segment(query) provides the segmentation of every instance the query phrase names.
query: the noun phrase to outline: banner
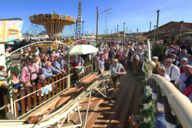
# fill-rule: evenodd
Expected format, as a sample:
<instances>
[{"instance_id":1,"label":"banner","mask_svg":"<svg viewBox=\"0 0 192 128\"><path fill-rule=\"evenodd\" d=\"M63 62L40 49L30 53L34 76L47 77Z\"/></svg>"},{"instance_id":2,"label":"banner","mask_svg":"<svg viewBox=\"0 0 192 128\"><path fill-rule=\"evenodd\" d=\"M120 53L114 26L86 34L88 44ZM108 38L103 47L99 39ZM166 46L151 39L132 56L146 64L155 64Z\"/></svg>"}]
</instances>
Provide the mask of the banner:
<instances>
[{"instance_id":1,"label":"banner","mask_svg":"<svg viewBox=\"0 0 192 128\"><path fill-rule=\"evenodd\" d=\"M8 42L13 41L17 39L20 39L22 36L22 32L21 32L23 24L23 21L19 19L3 19L5 20L0 20L0 42Z\"/></svg>"}]
</instances>

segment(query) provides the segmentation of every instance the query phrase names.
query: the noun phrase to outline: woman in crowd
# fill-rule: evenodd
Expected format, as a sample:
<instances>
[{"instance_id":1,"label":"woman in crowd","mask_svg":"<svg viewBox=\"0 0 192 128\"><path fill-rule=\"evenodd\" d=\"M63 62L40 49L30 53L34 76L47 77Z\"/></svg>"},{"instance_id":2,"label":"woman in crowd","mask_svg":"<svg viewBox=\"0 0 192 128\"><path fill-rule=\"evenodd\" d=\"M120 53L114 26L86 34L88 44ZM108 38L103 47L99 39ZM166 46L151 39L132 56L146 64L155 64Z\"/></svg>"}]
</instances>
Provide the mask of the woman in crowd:
<instances>
[{"instance_id":1,"label":"woman in crowd","mask_svg":"<svg viewBox=\"0 0 192 128\"><path fill-rule=\"evenodd\" d=\"M33 56L28 56L27 61L27 65L22 68L21 71L21 81L24 85L27 81L30 81L32 85L33 83L37 84L38 80L39 66L34 63L34 60Z\"/></svg>"}]
</instances>

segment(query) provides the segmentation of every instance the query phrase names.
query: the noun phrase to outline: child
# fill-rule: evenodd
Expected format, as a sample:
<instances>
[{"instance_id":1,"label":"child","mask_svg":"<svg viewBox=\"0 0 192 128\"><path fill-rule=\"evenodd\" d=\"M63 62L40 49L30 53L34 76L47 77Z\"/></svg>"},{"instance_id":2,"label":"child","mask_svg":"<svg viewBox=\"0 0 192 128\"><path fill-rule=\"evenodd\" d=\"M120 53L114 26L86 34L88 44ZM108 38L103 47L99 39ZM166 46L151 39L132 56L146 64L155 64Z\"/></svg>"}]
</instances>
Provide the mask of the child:
<instances>
[{"instance_id":1,"label":"child","mask_svg":"<svg viewBox=\"0 0 192 128\"><path fill-rule=\"evenodd\" d=\"M12 80L11 81L13 85L13 91L15 94L19 92L21 88L20 81L18 78L18 74L14 72L12 74Z\"/></svg>"}]
</instances>

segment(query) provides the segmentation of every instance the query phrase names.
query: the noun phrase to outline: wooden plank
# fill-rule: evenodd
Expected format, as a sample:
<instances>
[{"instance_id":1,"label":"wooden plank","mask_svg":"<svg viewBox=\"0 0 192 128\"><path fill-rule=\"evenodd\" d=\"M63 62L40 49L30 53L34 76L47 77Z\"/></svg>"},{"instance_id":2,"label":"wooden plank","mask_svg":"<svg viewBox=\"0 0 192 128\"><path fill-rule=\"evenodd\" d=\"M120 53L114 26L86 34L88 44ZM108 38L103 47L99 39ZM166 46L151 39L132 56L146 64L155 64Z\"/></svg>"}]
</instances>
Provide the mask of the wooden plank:
<instances>
[{"instance_id":1,"label":"wooden plank","mask_svg":"<svg viewBox=\"0 0 192 128\"><path fill-rule=\"evenodd\" d=\"M87 84L91 83L93 81L97 78L97 75L95 74L91 74L93 75L90 75L84 78L80 81L80 83Z\"/></svg>"},{"instance_id":2,"label":"wooden plank","mask_svg":"<svg viewBox=\"0 0 192 128\"><path fill-rule=\"evenodd\" d=\"M48 95L48 100L51 96L51 92L49 90Z\"/></svg>"},{"instance_id":3,"label":"wooden plank","mask_svg":"<svg viewBox=\"0 0 192 128\"><path fill-rule=\"evenodd\" d=\"M62 82L62 81L63 80L59 81L59 93L62 89L62 84L61 86ZM61 75L63 74L59 75L59 79L61 79L63 75Z\"/></svg>"},{"instance_id":4,"label":"wooden plank","mask_svg":"<svg viewBox=\"0 0 192 128\"><path fill-rule=\"evenodd\" d=\"M64 79L62 79L61 82L61 90L65 89L64 88ZM61 78L64 78L65 76L64 72L61 76Z\"/></svg>"},{"instance_id":5,"label":"wooden plank","mask_svg":"<svg viewBox=\"0 0 192 128\"><path fill-rule=\"evenodd\" d=\"M46 97L47 97L45 93L44 93L43 97L44 101L46 101Z\"/></svg>"},{"instance_id":6,"label":"wooden plank","mask_svg":"<svg viewBox=\"0 0 192 128\"><path fill-rule=\"evenodd\" d=\"M51 79L49 77L47 80L47 84L48 86L51 82ZM48 98L51 98L51 92L48 93ZM52 90L53 90L53 89L52 88Z\"/></svg>"},{"instance_id":7,"label":"wooden plank","mask_svg":"<svg viewBox=\"0 0 192 128\"><path fill-rule=\"evenodd\" d=\"M25 114L26 112L26 104L25 99L27 98L23 98L22 100L21 98L21 110L22 114ZM25 96L25 89L23 87L20 91L20 96L23 97Z\"/></svg>"},{"instance_id":8,"label":"wooden plank","mask_svg":"<svg viewBox=\"0 0 192 128\"><path fill-rule=\"evenodd\" d=\"M79 87L72 87L69 89L63 92L60 96L56 97L36 110L36 111L33 112L21 119L26 120L28 117L38 115L43 115L50 112L50 110L58 109L56 108L59 107L64 104L68 102L70 101L68 100L71 100L78 95L81 91L87 89L83 86Z\"/></svg>"},{"instance_id":9,"label":"wooden plank","mask_svg":"<svg viewBox=\"0 0 192 128\"><path fill-rule=\"evenodd\" d=\"M55 94L59 93L58 92L58 88L59 82L56 82L55 85ZM59 75L58 74L55 78L55 82L56 81L59 79Z\"/></svg>"},{"instance_id":10,"label":"wooden plank","mask_svg":"<svg viewBox=\"0 0 192 128\"><path fill-rule=\"evenodd\" d=\"M56 95L55 94L54 95L55 91L54 85L56 84L53 84L52 87L52 96ZM54 78L52 78L51 80L52 84L54 82Z\"/></svg>"},{"instance_id":11,"label":"wooden plank","mask_svg":"<svg viewBox=\"0 0 192 128\"><path fill-rule=\"evenodd\" d=\"M42 102L42 100L41 91L38 92L38 96L39 104L43 103Z\"/></svg>"},{"instance_id":12,"label":"wooden plank","mask_svg":"<svg viewBox=\"0 0 192 128\"><path fill-rule=\"evenodd\" d=\"M19 102L15 102L15 113L16 115L14 116L18 117L19 116L18 103ZM13 101L16 101L17 99L17 94L13 94Z\"/></svg>"},{"instance_id":13,"label":"wooden plank","mask_svg":"<svg viewBox=\"0 0 192 128\"><path fill-rule=\"evenodd\" d=\"M9 96L8 95L4 95L4 105L8 105L9 103L9 99L8 101L9 97L8 99ZM5 112L8 112L8 107L5 107L4 111L5 109Z\"/></svg>"},{"instance_id":14,"label":"wooden plank","mask_svg":"<svg viewBox=\"0 0 192 128\"><path fill-rule=\"evenodd\" d=\"M37 93L34 93L33 96L33 103L34 107L37 106ZM34 85L33 87L33 92L37 91L36 90L36 87Z\"/></svg>"},{"instance_id":15,"label":"wooden plank","mask_svg":"<svg viewBox=\"0 0 192 128\"><path fill-rule=\"evenodd\" d=\"M31 110L31 95L27 97L27 105L28 111ZM31 92L31 87L27 87L27 94L30 94Z\"/></svg>"}]
</instances>

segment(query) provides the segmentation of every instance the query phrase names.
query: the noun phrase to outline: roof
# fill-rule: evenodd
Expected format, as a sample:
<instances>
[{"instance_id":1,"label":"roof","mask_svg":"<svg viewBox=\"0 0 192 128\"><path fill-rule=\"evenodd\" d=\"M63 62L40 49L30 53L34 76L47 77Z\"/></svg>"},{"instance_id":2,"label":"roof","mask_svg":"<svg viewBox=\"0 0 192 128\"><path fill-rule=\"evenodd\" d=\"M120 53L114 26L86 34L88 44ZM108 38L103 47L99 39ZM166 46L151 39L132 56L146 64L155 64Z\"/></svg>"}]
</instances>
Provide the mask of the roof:
<instances>
[{"instance_id":1,"label":"roof","mask_svg":"<svg viewBox=\"0 0 192 128\"><path fill-rule=\"evenodd\" d=\"M172 22L169 22L159 27L158 30L159 34L166 35L177 35L181 34L180 31L181 33L181 29L182 27L182 34L186 32L192 31L192 23L188 22L179 21L181 22L170 21ZM153 34L154 32L154 30L150 31L144 34L145 35L149 36Z\"/></svg>"},{"instance_id":2,"label":"roof","mask_svg":"<svg viewBox=\"0 0 192 128\"><path fill-rule=\"evenodd\" d=\"M11 20L21 20L22 22L22 19L20 18L8 18L6 19L0 19L0 21L4 21Z\"/></svg>"}]
</instances>

